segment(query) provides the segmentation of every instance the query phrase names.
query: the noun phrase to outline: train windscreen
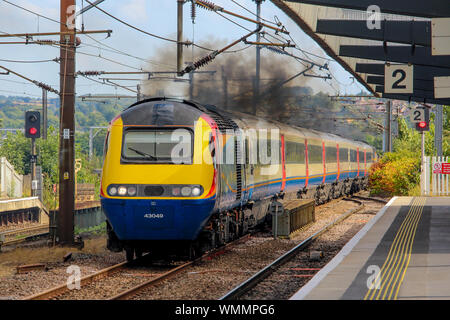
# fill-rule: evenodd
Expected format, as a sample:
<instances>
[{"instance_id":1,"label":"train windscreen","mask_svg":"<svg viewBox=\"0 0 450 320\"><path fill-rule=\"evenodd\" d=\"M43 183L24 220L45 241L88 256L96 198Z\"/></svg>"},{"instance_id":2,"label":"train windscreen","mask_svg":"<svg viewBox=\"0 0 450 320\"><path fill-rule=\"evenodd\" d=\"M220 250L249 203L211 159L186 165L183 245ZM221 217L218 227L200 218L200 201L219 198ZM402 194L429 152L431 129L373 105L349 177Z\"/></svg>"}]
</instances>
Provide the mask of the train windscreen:
<instances>
[{"instance_id":1,"label":"train windscreen","mask_svg":"<svg viewBox=\"0 0 450 320\"><path fill-rule=\"evenodd\" d=\"M162 129L160 130L125 130L122 152L122 158L127 161L131 162L135 161L142 162L185 164L192 164L192 132L186 129L178 129L172 130Z\"/></svg>"}]
</instances>

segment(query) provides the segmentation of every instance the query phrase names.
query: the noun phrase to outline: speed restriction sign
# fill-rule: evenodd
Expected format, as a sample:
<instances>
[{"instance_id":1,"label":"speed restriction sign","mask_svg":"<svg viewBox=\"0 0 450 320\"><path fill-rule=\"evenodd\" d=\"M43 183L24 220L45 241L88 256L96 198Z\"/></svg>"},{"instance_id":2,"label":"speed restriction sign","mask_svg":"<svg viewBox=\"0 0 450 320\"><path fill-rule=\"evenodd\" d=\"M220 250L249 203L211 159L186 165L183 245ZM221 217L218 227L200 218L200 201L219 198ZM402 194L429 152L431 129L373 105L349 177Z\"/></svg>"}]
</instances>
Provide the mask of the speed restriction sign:
<instances>
[{"instance_id":1,"label":"speed restriction sign","mask_svg":"<svg viewBox=\"0 0 450 320\"><path fill-rule=\"evenodd\" d=\"M385 64L385 84L384 93L413 93L413 65L389 65Z\"/></svg>"}]
</instances>

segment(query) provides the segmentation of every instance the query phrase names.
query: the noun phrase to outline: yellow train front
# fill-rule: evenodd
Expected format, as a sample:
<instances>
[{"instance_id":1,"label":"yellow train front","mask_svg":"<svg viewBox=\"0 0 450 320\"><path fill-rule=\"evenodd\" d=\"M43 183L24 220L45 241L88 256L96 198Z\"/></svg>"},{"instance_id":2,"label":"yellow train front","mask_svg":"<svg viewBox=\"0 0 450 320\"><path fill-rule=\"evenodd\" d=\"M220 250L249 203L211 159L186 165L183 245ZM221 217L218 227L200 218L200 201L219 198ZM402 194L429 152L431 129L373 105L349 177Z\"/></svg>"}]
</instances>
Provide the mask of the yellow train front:
<instances>
[{"instance_id":1,"label":"yellow train front","mask_svg":"<svg viewBox=\"0 0 450 320\"><path fill-rule=\"evenodd\" d=\"M126 250L128 259L132 258L135 252L139 255L148 250L165 252L174 251L178 254L191 249L190 241L194 241L214 210L216 201L215 184L215 172L210 153L203 154L205 150L209 150L209 141L193 133L202 131L207 138L211 133L211 128L204 116L203 112L191 105L177 101L154 99L133 105L111 122L105 144L105 150L101 189L101 204L107 218L108 236L108 249L115 251Z\"/></svg>"}]
</instances>

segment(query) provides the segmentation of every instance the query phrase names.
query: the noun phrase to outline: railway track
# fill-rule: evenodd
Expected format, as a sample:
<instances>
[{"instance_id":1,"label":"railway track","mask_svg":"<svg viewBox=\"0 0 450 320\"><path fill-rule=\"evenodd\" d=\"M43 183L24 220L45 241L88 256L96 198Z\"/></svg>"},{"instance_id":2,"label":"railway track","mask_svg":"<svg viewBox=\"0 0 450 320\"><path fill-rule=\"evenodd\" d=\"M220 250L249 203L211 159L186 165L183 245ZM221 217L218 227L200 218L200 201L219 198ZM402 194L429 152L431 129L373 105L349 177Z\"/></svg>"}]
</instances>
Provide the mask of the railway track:
<instances>
[{"instance_id":1,"label":"railway track","mask_svg":"<svg viewBox=\"0 0 450 320\"><path fill-rule=\"evenodd\" d=\"M293 248L282 255L249 278L235 287L230 291L221 297L219 300L236 300L241 298L252 290L256 286L278 270L299 253L303 251L313 243L318 238L332 228L352 215L359 212L364 209L364 201L373 201L382 203L386 203L388 202L382 199L358 196L355 196L351 198L345 198L342 200L353 201L360 205L356 208L348 211L300 243ZM316 272L321 269L315 268L290 268L290 270L305 272ZM311 277L311 274L294 275L294 277Z\"/></svg>"},{"instance_id":2,"label":"railway track","mask_svg":"<svg viewBox=\"0 0 450 320\"><path fill-rule=\"evenodd\" d=\"M184 271L188 268L208 258L211 258L222 253L229 247L239 243L249 238L252 234L248 234L243 237L205 254L198 259L174 266L161 265L163 266L154 265L149 267L145 267L145 262L146 256L131 262L123 262L101 270L93 274L84 277L80 279L80 290L70 290L66 283L25 298L24 300L39 300L62 299L93 299L97 298L109 300L125 300L133 296L141 291L149 288ZM123 283L125 288L117 290ZM142 280L142 278L151 278L147 280ZM126 281L123 279L131 279L131 281ZM111 294L108 294L108 288Z\"/></svg>"},{"instance_id":3,"label":"railway track","mask_svg":"<svg viewBox=\"0 0 450 320\"><path fill-rule=\"evenodd\" d=\"M0 246L11 245L31 240L36 238L45 236L49 234L49 224L44 224L46 225L41 225L33 226L5 231L0 233Z\"/></svg>"},{"instance_id":4,"label":"railway track","mask_svg":"<svg viewBox=\"0 0 450 320\"><path fill-rule=\"evenodd\" d=\"M377 202L381 203L386 204L389 202L383 199L371 197L366 197L357 195L353 195L352 197L357 199L371 201Z\"/></svg>"},{"instance_id":5,"label":"railway track","mask_svg":"<svg viewBox=\"0 0 450 320\"><path fill-rule=\"evenodd\" d=\"M195 272L198 267L202 268L203 264L198 264L203 260L210 260L216 255L220 255L228 247L243 241L251 236L250 234L204 255L197 260L176 265L146 265L144 259L141 264L139 261L134 261L131 265L125 262L113 266L84 277L80 281L81 290L69 290L66 284L53 288L25 298L27 300L35 300L58 299L64 300L91 299L118 300L139 299L146 297L149 293L160 294L151 288L166 280L178 282L189 274L189 268L194 268ZM255 285L269 276L274 271L286 262L298 252L305 248L321 235L331 228L351 215L363 209L363 202L369 200L363 200L351 199L351 201L358 203L359 207L334 218L333 222L328 222L326 226L318 231L284 255L275 262L266 267L266 271L256 273L251 282ZM226 274L234 270L221 270L220 274ZM206 270L210 268L210 266L205 265ZM217 297L223 295L222 291Z\"/></svg>"}]
</instances>

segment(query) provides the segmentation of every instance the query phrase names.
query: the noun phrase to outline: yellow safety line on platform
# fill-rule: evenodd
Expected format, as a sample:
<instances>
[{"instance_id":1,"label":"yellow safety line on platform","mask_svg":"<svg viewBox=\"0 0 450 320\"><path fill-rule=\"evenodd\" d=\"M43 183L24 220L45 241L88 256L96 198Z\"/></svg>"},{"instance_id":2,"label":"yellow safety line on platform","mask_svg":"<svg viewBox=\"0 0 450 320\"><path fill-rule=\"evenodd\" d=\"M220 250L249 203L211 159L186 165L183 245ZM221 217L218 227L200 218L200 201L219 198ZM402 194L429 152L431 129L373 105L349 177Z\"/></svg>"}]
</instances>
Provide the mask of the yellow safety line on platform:
<instances>
[{"instance_id":1,"label":"yellow safety line on platform","mask_svg":"<svg viewBox=\"0 0 450 320\"><path fill-rule=\"evenodd\" d=\"M413 199L410 209L407 215L401 225L397 233L391 246L387 257L380 271L375 279L373 283L377 283L380 282L379 277L383 278L384 275L386 271L386 266L388 263L390 264L393 257L393 252L396 251L399 239L401 238L406 227L411 219L411 215L410 214L412 209L415 208L416 199ZM372 287L370 287L364 299L368 299L373 299L374 296L376 291L375 290L372 292ZM370 298L368 297L371 292L373 293L371 294Z\"/></svg>"},{"instance_id":2,"label":"yellow safety line on platform","mask_svg":"<svg viewBox=\"0 0 450 320\"><path fill-rule=\"evenodd\" d=\"M400 254L396 256L396 260L390 271L391 272L393 271L392 275L387 285L386 290L383 295L382 299L384 300L390 288L390 293L387 300L390 300L397 282L399 275L403 269L404 263L407 259L408 254L410 254L410 249L412 249L412 244L414 240L415 231L416 231L421 215L424 201L421 199L418 207L416 207L414 219L413 223L411 224L407 234L405 240L402 245ZM403 266L399 269L398 268L399 266ZM395 276L395 281L393 282ZM390 286L392 282L392 287ZM379 297L376 298L379 299Z\"/></svg>"},{"instance_id":3,"label":"yellow safety line on platform","mask_svg":"<svg viewBox=\"0 0 450 320\"><path fill-rule=\"evenodd\" d=\"M406 265L403 270L403 273L397 287L397 289L395 293L394 299L397 300L398 293L402 283L403 283L404 277L406 273L406 271L409 265L412 251L412 247L415 237L416 232L417 230L417 226L416 226L410 246L408 255L408 259L406 261ZM426 198L424 198L423 204L421 207L421 212L420 214L421 216L426 202Z\"/></svg>"},{"instance_id":4,"label":"yellow safety line on platform","mask_svg":"<svg viewBox=\"0 0 450 320\"><path fill-rule=\"evenodd\" d=\"M380 288L373 288L374 285L371 286L365 295L364 300L370 299L370 300L374 299L377 291L376 300L380 299L381 294L385 291L381 299L385 299L390 287L391 287L390 293L387 299L391 299L391 298L396 286L397 288L394 298L395 300L402 282L408 266L411 254L416 231L423 209L426 199L424 198L414 198L411 204L407 215L404 219L392 243L387 257L373 284L380 283ZM403 274L399 281L399 275L403 272Z\"/></svg>"}]
</instances>

